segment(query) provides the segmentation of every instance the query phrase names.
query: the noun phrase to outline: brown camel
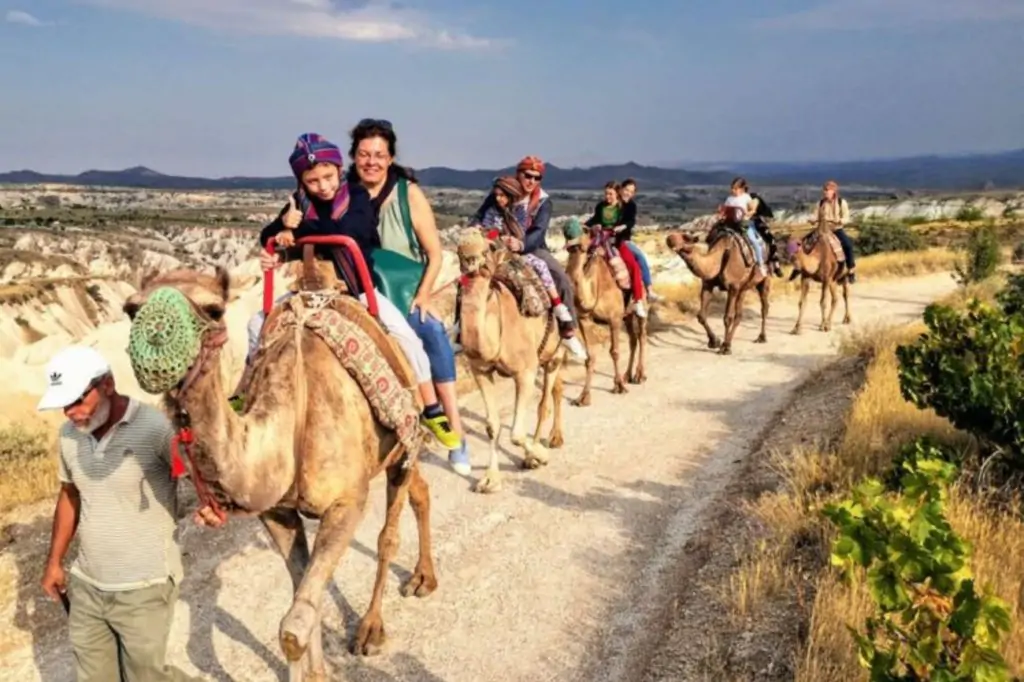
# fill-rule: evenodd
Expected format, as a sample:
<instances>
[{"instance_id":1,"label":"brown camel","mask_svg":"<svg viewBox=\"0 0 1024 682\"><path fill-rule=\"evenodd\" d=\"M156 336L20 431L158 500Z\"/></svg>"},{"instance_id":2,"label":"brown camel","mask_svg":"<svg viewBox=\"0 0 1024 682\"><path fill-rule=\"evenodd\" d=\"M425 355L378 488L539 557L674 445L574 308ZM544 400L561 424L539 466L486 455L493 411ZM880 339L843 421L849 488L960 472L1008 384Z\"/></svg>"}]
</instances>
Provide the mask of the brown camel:
<instances>
[{"instance_id":1,"label":"brown camel","mask_svg":"<svg viewBox=\"0 0 1024 682\"><path fill-rule=\"evenodd\" d=\"M843 324L851 324L848 273L837 236L825 227L817 227L801 242L797 242L792 236L787 250L792 254L793 269L789 281L801 277L801 286L797 319L792 334L800 334L805 301L812 281L821 282L821 322L818 330L830 332L837 301L837 284L842 286L844 305L844 313ZM826 294L830 295L830 303L826 303Z\"/></svg>"},{"instance_id":2,"label":"brown camel","mask_svg":"<svg viewBox=\"0 0 1024 682\"><path fill-rule=\"evenodd\" d=\"M756 288L759 294L761 303L761 331L754 343L767 343L766 322L769 310L770 277L759 272L755 264L746 265L741 252L741 236L731 231L713 241L706 253L701 253L695 248L698 238L680 233L670 234L666 240L667 246L679 255L695 275L702 281L700 310L697 317L708 336L708 348L720 348L720 354L730 354L732 340L741 320L744 296L749 289ZM709 326L707 317L712 294L717 287L728 292L724 318L725 342L720 341Z\"/></svg>"},{"instance_id":3,"label":"brown camel","mask_svg":"<svg viewBox=\"0 0 1024 682\"><path fill-rule=\"evenodd\" d=\"M608 325L610 332L610 353L614 368L614 387L611 393L622 394L628 393L619 362L620 331L625 323L630 345L630 355L628 365L628 383L640 384L646 381L645 365L647 346L647 319L635 315L631 309L628 314L622 289L616 283L610 264L599 252L588 253L591 241L590 234L585 232L577 238L567 241L567 249L570 254L566 270L574 286L576 307L579 318L580 333L587 352L585 383L581 394L572 404L585 407L591 403L590 390L596 363L595 355L591 350L589 340L592 336L592 324Z\"/></svg>"},{"instance_id":4,"label":"brown camel","mask_svg":"<svg viewBox=\"0 0 1024 682\"><path fill-rule=\"evenodd\" d=\"M461 345L485 404L490 456L487 472L474 488L479 492L496 492L501 486L497 447L500 425L496 394L495 374L513 378L516 396L511 435L512 444L525 448L523 467L532 469L548 463L546 449L539 438L553 400L553 424L547 446L559 449L564 443L562 428L562 407L563 385L561 371L567 350L562 346L551 311L535 317L522 315L515 297L505 284L494 279L494 274L510 253L496 242L488 243L479 230L471 228L463 234L458 247L460 268L465 277L458 310L461 328ZM536 428L532 441L526 438L525 414L533 395L537 374L543 369L543 388L538 407Z\"/></svg>"},{"instance_id":5,"label":"brown camel","mask_svg":"<svg viewBox=\"0 0 1024 682\"><path fill-rule=\"evenodd\" d=\"M351 649L357 656L377 653L385 639L381 608L389 566L398 548L399 515L408 495L418 526L419 560L400 593L424 598L438 587L431 552L429 489L407 444L413 432L408 419L395 429L383 426L364 390L309 320L335 320L316 315L332 308L369 331L357 348L361 359L383 358L392 368L405 359L357 300L337 292L337 282L322 284L308 297L301 293L272 310L265 324L248 392L246 412L240 416L229 407L221 365L221 349L228 339L224 316L230 288L228 273L220 268L215 276L180 269L150 278L123 306L132 321L132 338L146 338L158 365L166 368L164 388L155 388L129 346L134 372L147 392L164 393L164 404L180 428L188 425L193 435L191 474L198 492L208 488L216 504L230 514L257 515L283 557L294 587L293 603L280 623L279 640L289 664L289 682L325 680L320 624L323 595L364 514L371 479L384 470L387 481L387 519L378 539L378 565L372 597ZM407 361L373 400L388 395L415 415L420 407ZM181 356L160 336L176 326L194 328L195 347ZM303 517L321 520L311 554L306 538ZM166 321L173 301L185 313ZM333 279L333 268L315 268ZM306 252L307 263L312 266L312 251Z\"/></svg>"}]
</instances>

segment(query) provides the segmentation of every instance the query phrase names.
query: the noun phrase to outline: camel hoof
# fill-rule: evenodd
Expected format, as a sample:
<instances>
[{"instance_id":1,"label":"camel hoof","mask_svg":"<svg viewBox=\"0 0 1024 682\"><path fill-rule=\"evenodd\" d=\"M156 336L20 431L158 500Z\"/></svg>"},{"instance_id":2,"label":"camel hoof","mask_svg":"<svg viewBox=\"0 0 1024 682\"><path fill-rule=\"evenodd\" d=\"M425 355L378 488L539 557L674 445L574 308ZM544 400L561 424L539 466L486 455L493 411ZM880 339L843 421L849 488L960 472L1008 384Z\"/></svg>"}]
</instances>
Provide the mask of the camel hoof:
<instances>
[{"instance_id":1,"label":"camel hoof","mask_svg":"<svg viewBox=\"0 0 1024 682\"><path fill-rule=\"evenodd\" d=\"M320 617L316 609L309 603L302 601L295 602L282 621L280 633L280 645L288 661L296 662L302 659L308 648L310 636L314 630Z\"/></svg>"},{"instance_id":2,"label":"camel hoof","mask_svg":"<svg viewBox=\"0 0 1024 682\"><path fill-rule=\"evenodd\" d=\"M438 584L436 577L433 573L428 573L418 568L410 579L403 584L400 588L400 592L403 597L409 597L414 596L420 598L428 596L436 590Z\"/></svg>"},{"instance_id":3,"label":"camel hoof","mask_svg":"<svg viewBox=\"0 0 1024 682\"><path fill-rule=\"evenodd\" d=\"M629 383L635 385L639 385L644 383L648 380L645 373L638 373L633 375L629 379Z\"/></svg>"},{"instance_id":4,"label":"camel hoof","mask_svg":"<svg viewBox=\"0 0 1024 682\"><path fill-rule=\"evenodd\" d=\"M830 326L828 325L820 325L819 327L819 331L825 332L829 332L830 330Z\"/></svg>"},{"instance_id":5,"label":"camel hoof","mask_svg":"<svg viewBox=\"0 0 1024 682\"><path fill-rule=\"evenodd\" d=\"M564 446L564 437L561 432L552 434L549 438L547 447L551 449L558 449Z\"/></svg>"},{"instance_id":6,"label":"camel hoof","mask_svg":"<svg viewBox=\"0 0 1024 682\"><path fill-rule=\"evenodd\" d=\"M627 394L628 390L622 380L616 380L613 388L611 392L616 395Z\"/></svg>"},{"instance_id":7,"label":"camel hoof","mask_svg":"<svg viewBox=\"0 0 1024 682\"><path fill-rule=\"evenodd\" d=\"M762 344L767 343L767 339L765 334L761 334L755 339L754 343Z\"/></svg>"},{"instance_id":8,"label":"camel hoof","mask_svg":"<svg viewBox=\"0 0 1024 682\"><path fill-rule=\"evenodd\" d=\"M802 332L801 328L797 327L795 327L790 333L793 335L800 335Z\"/></svg>"},{"instance_id":9,"label":"camel hoof","mask_svg":"<svg viewBox=\"0 0 1024 682\"><path fill-rule=\"evenodd\" d=\"M362 618L351 653L357 656L375 656L381 653L386 639L386 635L381 617L370 617L369 615Z\"/></svg>"},{"instance_id":10,"label":"camel hoof","mask_svg":"<svg viewBox=\"0 0 1024 682\"><path fill-rule=\"evenodd\" d=\"M732 354L731 347L728 345L723 345L719 351L720 356L721 355L730 355Z\"/></svg>"},{"instance_id":11,"label":"camel hoof","mask_svg":"<svg viewBox=\"0 0 1024 682\"><path fill-rule=\"evenodd\" d=\"M852 323L852 319L848 316L843 319L842 324L847 325L851 324Z\"/></svg>"},{"instance_id":12,"label":"camel hoof","mask_svg":"<svg viewBox=\"0 0 1024 682\"><path fill-rule=\"evenodd\" d=\"M708 349L717 349L721 347L721 342L718 338L714 337L709 340L708 345Z\"/></svg>"},{"instance_id":13,"label":"camel hoof","mask_svg":"<svg viewBox=\"0 0 1024 682\"><path fill-rule=\"evenodd\" d=\"M491 494L500 491L502 487L502 480L498 471L488 471L477 483L474 488L475 492L483 494Z\"/></svg>"},{"instance_id":14,"label":"camel hoof","mask_svg":"<svg viewBox=\"0 0 1024 682\"><path fill-rule=\"evenodd\" d=\"M536 469L549 463L549 458L546 449L541 443L531 442L525 446L526 454L522 463L523 468L531 470Z\"/></svg>"},{"instance_id":15,"label":"camel hoof","mask_svg":"<svg viewBox=\"0 0 1024 682\"><path fill-rule=\"evenodd\" d=\"M584 392L576 399L570 402L574 406L580 407L591 406L591 397L589 392Z\"/></svg>"}]
</instances>

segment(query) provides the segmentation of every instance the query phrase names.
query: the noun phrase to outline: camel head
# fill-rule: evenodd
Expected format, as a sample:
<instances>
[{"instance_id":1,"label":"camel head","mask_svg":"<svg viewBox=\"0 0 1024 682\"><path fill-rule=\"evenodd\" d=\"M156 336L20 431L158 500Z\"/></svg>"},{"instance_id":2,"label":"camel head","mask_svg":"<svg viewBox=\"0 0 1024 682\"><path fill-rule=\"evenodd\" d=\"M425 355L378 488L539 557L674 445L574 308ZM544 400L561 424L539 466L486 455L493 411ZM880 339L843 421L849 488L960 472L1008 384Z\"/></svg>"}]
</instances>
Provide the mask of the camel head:
<instances>
[{"instance_id":1,"label":"camel head","mask_svg":"<svg viewBox=\"0 0 1024 682\"><path fill-rule=\"evenodd\" d=\"M232 299L230 276L225 269L219 267L214 275L179 269L143 278L139 291L126 300L123 309L131 321L128 352L140 388L154 394L182 388L188 377L203 369L201 360L210 350L221 348L227 339L224 317L227 305Z\"/></svg>"},{"instance_id":2,"label":"camel head","mask_svg":"<svg viewBox=\"0 0 1024 682\"><path fill-rule=\"evenodd\" d=\"M565 248L570 253L587 251L592 241L591 234L579 221L576 217L572 217L563 227L563 235L565 239Z\"/></svg>"},{"instance_id":3,"label":"camel head","mask_svg":"<svg viewBox=\"0 0 1024 682\"><path fill-rule=\"evenodd\" d=\"M468 228L461 233L457 248L461 274L471 278L480 277L490 278L500 263L507 255L507 250L499 247L499 241L490 242L478 228Z\"/></svg>"},{"instance_id":4,"label":"camel head","mask_svg":"<svg viewBox=\"0 0 1024 682\"><path fill-rule=\"evenodd\" d=\"M666 244L669 249L677 254L684 253L690 254L694 249L694 246L699 243L699 239L696 235L680 232L668 234L666 240Z\"/></svg>"}]
</instances>

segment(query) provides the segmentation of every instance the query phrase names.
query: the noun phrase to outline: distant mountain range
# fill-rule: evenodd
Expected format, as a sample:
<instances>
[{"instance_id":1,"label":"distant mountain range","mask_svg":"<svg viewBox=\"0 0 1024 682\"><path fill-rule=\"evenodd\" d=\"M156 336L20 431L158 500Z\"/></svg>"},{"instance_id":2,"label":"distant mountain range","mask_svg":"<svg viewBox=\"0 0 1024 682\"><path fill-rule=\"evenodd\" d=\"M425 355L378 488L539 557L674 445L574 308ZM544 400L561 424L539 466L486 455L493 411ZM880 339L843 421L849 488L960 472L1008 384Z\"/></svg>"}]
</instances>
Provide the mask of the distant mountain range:
<instances>
[{"instance_id":1,"label":"distant mountain range","mask_svg":"<svg viewBox=\"0 0 1024 682\"><path fill-rule=\"evenodd\" d=\"M1024 187L1024 149L1007 152L953 156L929 156L842 162L688 164L686 168L664 168L630 163L582 168L565 168L549 165L544 182L548 189L597 189L610 179L634 178L645 189L668 189L685 186L726 186L736 174L743 174L754 184L763 186L816 185L831 177L842 184L893 188L945 190L1015 189ZM0 173L0 184L31 184L48 183L186 190L289 189L296 183L291 176L206 178L166 175L142 166L118 171L90 170L77 175L56 175L24 170ZM466 189L486 189L497 175L512 173L514 168L487 170L462 170L443 167L429 167L416 172L418 177L426 186Z\"/></svg>"}]
</instances>

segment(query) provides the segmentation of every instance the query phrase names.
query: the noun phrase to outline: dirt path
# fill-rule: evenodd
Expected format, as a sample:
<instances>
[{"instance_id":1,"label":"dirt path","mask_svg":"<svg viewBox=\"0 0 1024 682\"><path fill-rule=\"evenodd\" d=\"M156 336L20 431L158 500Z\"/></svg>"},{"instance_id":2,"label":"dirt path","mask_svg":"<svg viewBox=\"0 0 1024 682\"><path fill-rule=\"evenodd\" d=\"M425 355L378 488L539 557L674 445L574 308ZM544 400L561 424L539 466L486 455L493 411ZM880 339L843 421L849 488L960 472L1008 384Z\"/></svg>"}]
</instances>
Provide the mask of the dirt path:
<instances>
[{"instance_id":1,"label":"dirt path","mask_svg":"<svg viewBox=\"0 0 1024 682\"><path fill-rule=\"evenodd\" d=\"M402 546L394 565L383 612L391 643L383 656L361 662L347 654L346 645L369 598L375 565L376 535L382 523L384 487L376 480L372 508L338 571L324 607L326 648L336 679L362 681L619 680L644 652L635 645L660 604L658 585L697 526L706 503L725 486L759 434L796 384L835 350L839 335L817 332L817 305L810 306L804 336L790 337L796 302L782 299L774 304L767 346L751 344L757 332L753 314L747 316L730 357L715 356L704 348L704 336L692 321L659 334L651 343L648 383L625 396L610 395L607 351L602 349L592 408L566 408L566 444L543 470L518 472L518 452L504 465L506 488L494 497L470 493L471 482L452 473L441 459L427 455L424 467L433 495L432 519L440 588L427 600L405 600L398 595L397 584L415 562L415 527L410 513L402 521ZM202 670L215 680L283 680L284 668L276 641L277 625L289 602L290 590L284 568L255 522L242 520L219 532L182 526L188 573L170 644L170 658L192 673ZM73 679L60 609L37 598L34 585L47 538L49 504L38 509L43 515L7 528L8 544L0 557L0 574L13 568L27 578L17 603L0 604L0 619L15 626L0 638L0 680L60 682ZM853 304L855 326L910 321L928 303L953 289L951 277L943 274L909 280L857 284ZM478 477L486 460L481 403L476 395L465 402ZM574 368L567 395L576 397L580 370ZM506 389L503 401L507 421L512 396ZM509 448L507 427L501 441Z\"/></svg>"}]
</instances>

